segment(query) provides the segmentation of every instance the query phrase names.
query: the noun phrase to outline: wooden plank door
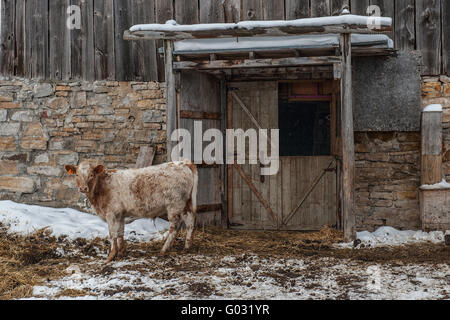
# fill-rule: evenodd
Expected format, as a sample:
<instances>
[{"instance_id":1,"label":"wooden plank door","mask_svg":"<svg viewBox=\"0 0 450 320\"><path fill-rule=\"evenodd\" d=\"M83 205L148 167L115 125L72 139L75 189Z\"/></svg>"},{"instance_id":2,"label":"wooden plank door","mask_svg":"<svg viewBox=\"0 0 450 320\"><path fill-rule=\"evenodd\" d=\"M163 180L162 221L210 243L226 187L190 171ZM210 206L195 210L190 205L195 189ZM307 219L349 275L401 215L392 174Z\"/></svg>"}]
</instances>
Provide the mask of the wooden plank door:
<instances>
[{"instance_id":1,"label":"wooden plank door","mask_svg":"<svg viewBox=\"0 0 450 320\"><path fill-rule=\"evenodd\" d=\"M191 134L191 153L193 162L194 148L194 124L200 122L202 127L202 135L209 129L215 128L221 130L221 89L220 82L214 77L206 74L195 72L181 73L180 80L180 84L178 124L179 128L187 129ZM223 177L224 173L223 169L223 165L217 164L208 165L204 164L197 164L199 173L198 195L197 200L198 212L197 225L220 225L222 222L222 209ZM203 142L202 151L211 142Z\"/></svg>"},{"instance_id":2,"label":"wooden plank door","mask_svg":"<svg viewBox=\"0 0 450 320\"><path fill-rule=\"evenodd\" d=\"M248 158L249 154L248 150L249 146L247 141L246 146L246 164L230 166L228 170L232 170L232 179L228 182L232 187L228 198L233 200L228 204L230 227L238 229L266 229L277 230L277 224L270 211L274 213L277 220L279 208L281 207L278 184L279 175L261 177L261 167L258 160L258 164L249 164ZM230 83L228 87L228 93L229 105L232 109L232 119L228 119L229 129L241 129L245 131L252 128L258 132L258 127L269 130L278 128L278 86L277 82L243 82L239 83Z\"/></svg>"},{"instance_id":3,"label":"wooden plank door","mask_svg":"<svg viewBox=\"0 0 450 320\"><path fill-rule=\"evenodd\" d=\"M254 165L248 163L248 143L246 149L247 164L229 166L231 173L229 181L229 218L230 226L235 229L286 230L320 230L324 225L335 226L337 219L337 197L336 160L330 149L330 155L320 156L298 156L280 157L280 168L278 174L262 178L260 174L261 170L260 164ZM247 130L251 128L276 129L280 128L279 119L278 82L242 82L240 83L230 83L228 87L229 111L228 128ZM333 119L336 115L330 109L330 115ZM270 210L275 214L276 219L272 219Z\"/></svg>"}]
</instances>

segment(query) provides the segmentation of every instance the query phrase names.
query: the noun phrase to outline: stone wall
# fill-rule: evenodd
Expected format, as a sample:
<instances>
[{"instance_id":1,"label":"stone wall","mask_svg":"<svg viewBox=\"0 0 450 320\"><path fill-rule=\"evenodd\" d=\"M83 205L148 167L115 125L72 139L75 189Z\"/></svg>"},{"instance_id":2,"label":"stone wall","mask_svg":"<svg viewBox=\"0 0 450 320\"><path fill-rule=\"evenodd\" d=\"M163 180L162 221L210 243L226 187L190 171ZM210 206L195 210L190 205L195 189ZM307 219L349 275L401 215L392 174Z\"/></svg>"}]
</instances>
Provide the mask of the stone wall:
<instances>
[{"instance_id":1,"label":"stone wall","mask_svg":"<svg viewBox=\"0 0 450 320\"><path fill-rule=\"evenodd\" d=\"M373 230L380 226L387 225L402 229L421 229L419 200L421 139L420 132L355 132L356 170L356 197L357 229L362 230ZM422 106L438 103L443 105L443 129L444 141L446 150L450 149L450 78L445 76L439 77L422 77ZM444 158L444 172L450 182L450 150Z\"/></svg>"},{"instance_id":2,"label":"stone wall","mask_svg":"<svg viewBox=\"0 0 450 320\"><path fill-rule=\"evenodd\" d=\"M43 82L20 79L0 79L0 199L10 199L18 202L87 209L86 200L76 189L73 177L67 175L64 170L64 164L75 164L84 159L96 159L102 162L109 168L128 168L134 166L141 146L153 145L157 151L155 163L165 162L166 139L164 85L153 82L148 83L134 82L75 82L65 83Z\"/></svg>"},{"instance_id":3,"label":"stone wall","mask_svg":"<svg viewBox=\"0 0 450 320\"><path fill-rule=\"evenodd\" d=\"M401 229L420 229L419 195L420 177L420 132L355 132L356 197L356 224L358 230L373 230L380 226L386 225Z\"/></svg>"}]
</instances>

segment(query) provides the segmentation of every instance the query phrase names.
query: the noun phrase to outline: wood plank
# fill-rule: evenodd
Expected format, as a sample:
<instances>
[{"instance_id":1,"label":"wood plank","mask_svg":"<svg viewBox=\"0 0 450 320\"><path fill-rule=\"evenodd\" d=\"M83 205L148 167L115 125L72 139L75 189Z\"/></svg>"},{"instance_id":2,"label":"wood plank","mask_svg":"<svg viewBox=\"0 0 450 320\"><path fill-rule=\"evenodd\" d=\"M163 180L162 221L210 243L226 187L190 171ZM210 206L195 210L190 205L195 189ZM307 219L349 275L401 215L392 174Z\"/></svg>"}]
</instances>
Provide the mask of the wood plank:
<instances>
[{"instance_id":1,"label":"wood plank","mask_svg":"<svg viewBox=\"0 0 450 320\"><path fill-rule=\"evenodd\" d=\"M165 71L167 103L167 108L166 115L167 121L166 125L167 129L167 157L170 162L171 156L172 150L175 144L170 138L172 133L177 127L177 106L176 95L175 78L174 73L172 68L173 62L173 42L169 40L164 41L165 53L165 65L166 63Z\"/></svg>"},{"instance_id":2,"label":"wood plank","mask_svg":"<svg viewBox=\"0 0 450 320\"><path fill-rule=\"evenodd\" d=\"M328 65L340 62L340 59L332 56L328 57L324 56L325 57L300 57L290 58L268 59L258 59L236 60L226 60L204 61L200 62L186 61L174 62L174 70L188 70L225 69L251 68L274 67L318 65Z\"/></svg>"},{"instance_id":3,"label":"wood plank","mask_svg":"<svg viewBox=\"0 0 450 320\"><path fill-rule=\"evenodd\" d=\"M27 0L25 10L27 19L25 23L25 46L26 76L29 78L39 78L44 79L49 77L49 59L48 44L49 40L48 23L48 2L39 0Z\"/></svg>"},{"instance_id":4,"label":"wood plank","mask_svg":"<svg viewBox=\"0 0 450 320\"><path fill-rule=\"evenodd\" d=\"M200 23L210 23L225 22L225 12L223 7L223 3L219 1L211 0L203 0L205 1L200 1L200 6L199 11L200 15L199 19Z\"/></svg>"},{"instance_id":5,"label":"wood plank","mask_svg":"<svg viewBox=\"0 0 450 320\"><path fill-rule=\"evenodd\" d=\"M133 4L131 0L114 0L114 44L115 70L116 80L121 81L129 81L133 79L134 71L132 69L133 61L132 50L133 42L125 41L122 36L124 30L128 30L132 24L133 26L132 17Z\"/></svg>"},{"instance_id":6,"label":"wood plank","mask_svg":"<svg viewBox=\"0 0 450 320\"><path fill-rule=\"evenodd\" d=\"M344 6L348 6L350 9L350 0L331 0L330 7L331 7L330 12L332 16L336 16L341 15L341 14L343 10Z\"/></svg>"},{"instance_id":7,"label":"wood plank","mask_svg":"<svg viewBox=\"0 0 450 320\"><path fill-rule=\"evenodd\" d=\"M264 20L285 20L285 5L284 1L274 0L264 0L263 3Z\"/></svg>"},{"instance_id":8,"label":"wood plank","mask_svg":"<svg viewBox=\"0 0 450 320\"><path fill-rule=\"evenodd\" d=\"M162 0L155 0L155 14L156 12L155 19L156 23L165 23L167 20L174 19L174 10L172 1ZM158 79L161 83L165 81L165 73L164 68L165 64L164 59L158 52L158 48L164 47L163 41L159 40L159 41L155 42L157 58Z\"/></svg>"},{"instance_id":9,"label":"wood plank","mask_svg":"<svg viewBox=\"0 0 450 320\"><path fill-rule=\"evenodd\" d=\"M442 49L443 67L442 74L446 74L450 77L450 2L447 0L441 0L442 13Z\"/></svg>"},{"instance_id":10,"label":"wood plank","mask_svg":"<svg viewBox=\"0 0 450 320\"><path fill-rule=\"evenodd\" d=\"M395 11L395 48L401 51L408 50L414 50L415 46L415 0L396 0Z\"/></svg>"},{"instance_id":11,"label":"wood plank","mask_svg":"<svg viewBox=\"0 0 450 320\"><path fill-rule=\"evenodd\" d=\"M443 151L442 148L443 144L442 123L443 112L422 112L422 135L421 133L422 140L421 155L422 153L421 166L421 185L430 185L439 183L443 180L442 169L442 155Z\"/></svg>"},{"instance_id":12,"label":"wood plank","mask_svg":"<svg viewBox=\"0 0 450 320\"><path fill-rule=\"evenodd\" d=\"M199 2L196 0L175 0L175 20L180 24L197 24L200 22L199 15Z\"/></svg>"},{"instance_id":13,"label":"wood plank","mask_svg":"<svg viewBox=\"0 0 450 320\"><path fill-rule=\"evenodd\" d=\"M354 141L353 111L352 110L352 72L351 41L350 34L343 34L341 37L341 46L343 65L343 72L341 82L342 116L342 140L343 156L342 160L343 166L343 205L344 231L344 237L348 242L356 237L354 203L355 179Z\"/></svg>"},{"instance_id":14,"label":"wood plank","mask_svg":"<svg viewBox=\"0 0 450 320\"><path fill-rule=\"evenodd\" d=\"M286 0L285 8L286 12L285 15L287 20L291 20L310 17L310 1L308 0Z\"/></svg>"},{"instance_id":15,"label":"wood plank","mask_svg":"<svg viewBox=\"0 0 450 320\"><path fill-rule=\"evenodd\" d=\"M369 0L351 0L351 13L355 15L368 15L367 12L367 8L368 8L370 4Z\"/></svg>"},{"instance_id":16,"label":"wood plank","mask_svg":"<svg viewBox=\"0 0 450 320\"><path fill-rule=\"evenodd\" d=\"M15 43L16 47L15 52L15 67L14 74L21 77L25 76L25 33L24 35L25 29L25 0L15 0L16 7L15 16Z\"/></svg>"},{"instance_id":17,"label":"wood plank","mask_svg":"<svg viewBox=\"0 0 450 320\"><path fill-rule=\"evenodd\" d=\"M0 29L1 33L0 38L1 47L0 67L0 71L2 75L14 75L15 57L16 57L15 52L16 39L15 30L15 7L14 2L5 0L1 0Z\"/></svg>"},{"instance_id":18,"label":"wood plank","mask_svg":"<svg viewBox=\"0 0 450 320\"><path fill-rule=\"evenodd\" d=\"M263 20L263 9L262 0L245 0L247 1L242 1L242 13L241 20L245 21L248 20Z\"/></svg>"},{"instance_id":19,"label":"wood plank","mask_svg":"<svg viewBox=\"0 0 450 320\"><path fill-rule=\"evenodd\" d=\"M181 110L180 112L180 116L181 118L194 119L207 119L220 120L221 118L221 113L214 112L198 111Z\"/></svg>"},{"instance_id":20,"label":"wood plank","mask_svg":"<svg viewBox=\"0 0 450 320\"><path fill-rule=\"evenodd\" d=\"M131 75L131 79L135 81L158 81L158 71L157 64L158 66L156 43L155 41L132 41L131 58L132 56ZM155 23L155 0L134 0L132 8L132 25L147 23Z\"/></svg>"},{"instance_id":21,"label":"wood plank","mask_svg":"<svg viewBox=\"0 0 450 320\"><path fill-rule=\"evenodd\" d=\"M137 169L152 166L154 159L156 151L155 148L147 146L142 146L140 149L136 163L136 167Z\"/></svg>"},{"instance_id":22,"label":"wood plank","mask_svg":"<svg viewBox=\"0 0 450 320\"><path fill-rule=\"evenodd\" d=\"M81 79L89 81L93 81L95 78L95 60L94 37L94 1L80 0L71 0L71 4L80 7L81 17L80 29L71 30L71 74L73 79Z\"/></svg>"},{"instance_id":23,"label":"wood plank","mask_svg":"<svg viewBox=\"0 0 450 320\"><path fill-rule=\"evenodd\" d=\"M239 0L228 0L223 2L224 20L220 20L216 22L236 23L240 21L241 11L241 1Z\"/></svg>"},{"instance_id":24,"label":"wood plank","mask_svg":"<svg viewBox=\"0 0 450 320\"><path fill-rule=\"evenodd\" d=\"M440 2L435 0L416 0L416 39L417 49L421 51L422 55L422 75L439 75L441 68L441 55L440 50L442 42L441 41L441 18Z\"/></svg>"},{"instance_id":25,"label":"wood plank","mask_svg":"<svg viewBox=\"0 0 450 320\"><path fill-rule=\"evenodd\" d=\"M273 219L273 222L276 223L277 219L273 211L270 206L267 202L261 195L249 178L242 169L239 165L235 164L233 166L237 171L242 178L250 188L250 189L258 199Z\"/></svg>"},{"instance_id":26,"label":"wood plank","mask_svg":"<svg viewBox=\"0 0 450 320\"><path fill-rule=\"evenodd\" d=\"M233 216L233 189L234 185L233 172L233 166L229 164L227 166L227 208L228 224L232 220ZM233 100L232 95L230 89L227 92L227 115L226 119L227 123L227 129L233 129ZM227 145L226 150L232 149L227 143ZM223 154L226 155L226 153Z\"/></svg>"},{"instance_id":27,"label":"wood plank","mask_svg":"<svg viewBox=\"0 0 450 320\"><path fill-rule=\"evenodd\" d=\"M94 0L94 32L95 36L94 38L95 60L95 79L98 80L115 80L115 71L114 30L114 4L113 0Z\"/></svg>"},{"instance_id":28,"label":"wood plank","mask_svg":"<svg viewBox=\"0 0 450 320\"><path fill-rule=\"evenodd\" d=\"M60 1L49 1L49 43L50 47L49 51L51 64L50 62L49 67L50 79L59 80L67 80L71 78L71 37L70 30L66 25L67 15L66 11L70 4L70 0L62 0Z\"/></svg>"},{"instance_id":29,"label":"wood plank","mask_svg":"<svg viewBox=\"0 0 450 320\"><path fill-rule=\"evenodd\" d=\"M390 17L393 19L395 19L394 1L390 0L370 0L370 5L375 5L379 7L380 8L380 12L382 17ZM395 35L392 31L391 33L387 34L392 40L395 40Z\"/></svg>"},{"instance_id":30,"label":"wood plank","mask_svg":"<svg viewBox=\"0 0 450 320\"><path fill-rule=\"evenodd\" d=\"M316 0L311 2L311 17L317 17L330 16L331 14L331 7L330 0Z\"/></svg>"}]
</instances>

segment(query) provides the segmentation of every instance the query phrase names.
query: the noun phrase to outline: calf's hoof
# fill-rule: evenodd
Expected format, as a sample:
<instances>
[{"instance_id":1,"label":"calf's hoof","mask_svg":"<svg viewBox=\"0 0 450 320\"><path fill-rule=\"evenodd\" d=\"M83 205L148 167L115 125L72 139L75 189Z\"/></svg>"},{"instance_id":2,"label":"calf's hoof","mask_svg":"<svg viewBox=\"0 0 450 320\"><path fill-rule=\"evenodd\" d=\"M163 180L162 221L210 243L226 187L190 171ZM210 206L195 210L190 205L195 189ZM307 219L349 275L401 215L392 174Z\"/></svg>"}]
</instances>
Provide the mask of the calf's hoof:
<instances>
[{"instance_id":1,"label":"calf's hoof","mask_svg":"<svg viewBox=\"0 0 450 320\"><path fill-rule=\"evenodd\" d=\"M105 264L107 264L114 260L115 260L116 256L117 256L116 252L112 252L108 257L105 262Z\"/></svg>"}]
</instances>

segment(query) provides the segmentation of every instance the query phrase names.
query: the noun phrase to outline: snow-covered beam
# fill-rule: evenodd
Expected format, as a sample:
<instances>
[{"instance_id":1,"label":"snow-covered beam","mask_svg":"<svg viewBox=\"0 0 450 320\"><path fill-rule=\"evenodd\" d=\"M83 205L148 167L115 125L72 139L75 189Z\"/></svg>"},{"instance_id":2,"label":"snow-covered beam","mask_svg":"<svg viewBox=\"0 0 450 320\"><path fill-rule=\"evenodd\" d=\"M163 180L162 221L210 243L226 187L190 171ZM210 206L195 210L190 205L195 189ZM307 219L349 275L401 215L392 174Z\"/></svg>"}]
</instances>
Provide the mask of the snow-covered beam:
<instances>
[{"instance_id":1,"label":"snow-covered beam","mask_svg":"<svg viewBox=\"0 0 450 320\"><path fill-rule=\"evenodd\" d=\"M145 39L152 40L162 39L169 40L176 40L206 38L242 37L257 36L284 36L304 34L343 33L357 33L361 34L391 32L392 30L392 19L385 17L373 17L352 15L351 14L338 16L310 18L293 20L265 21L244 21L237 23L223 23L180 25L172 20L167 21L166 24L144 24L136 25L124 32L124 40L141 40Z\"/></svg>"}]
</instances>

